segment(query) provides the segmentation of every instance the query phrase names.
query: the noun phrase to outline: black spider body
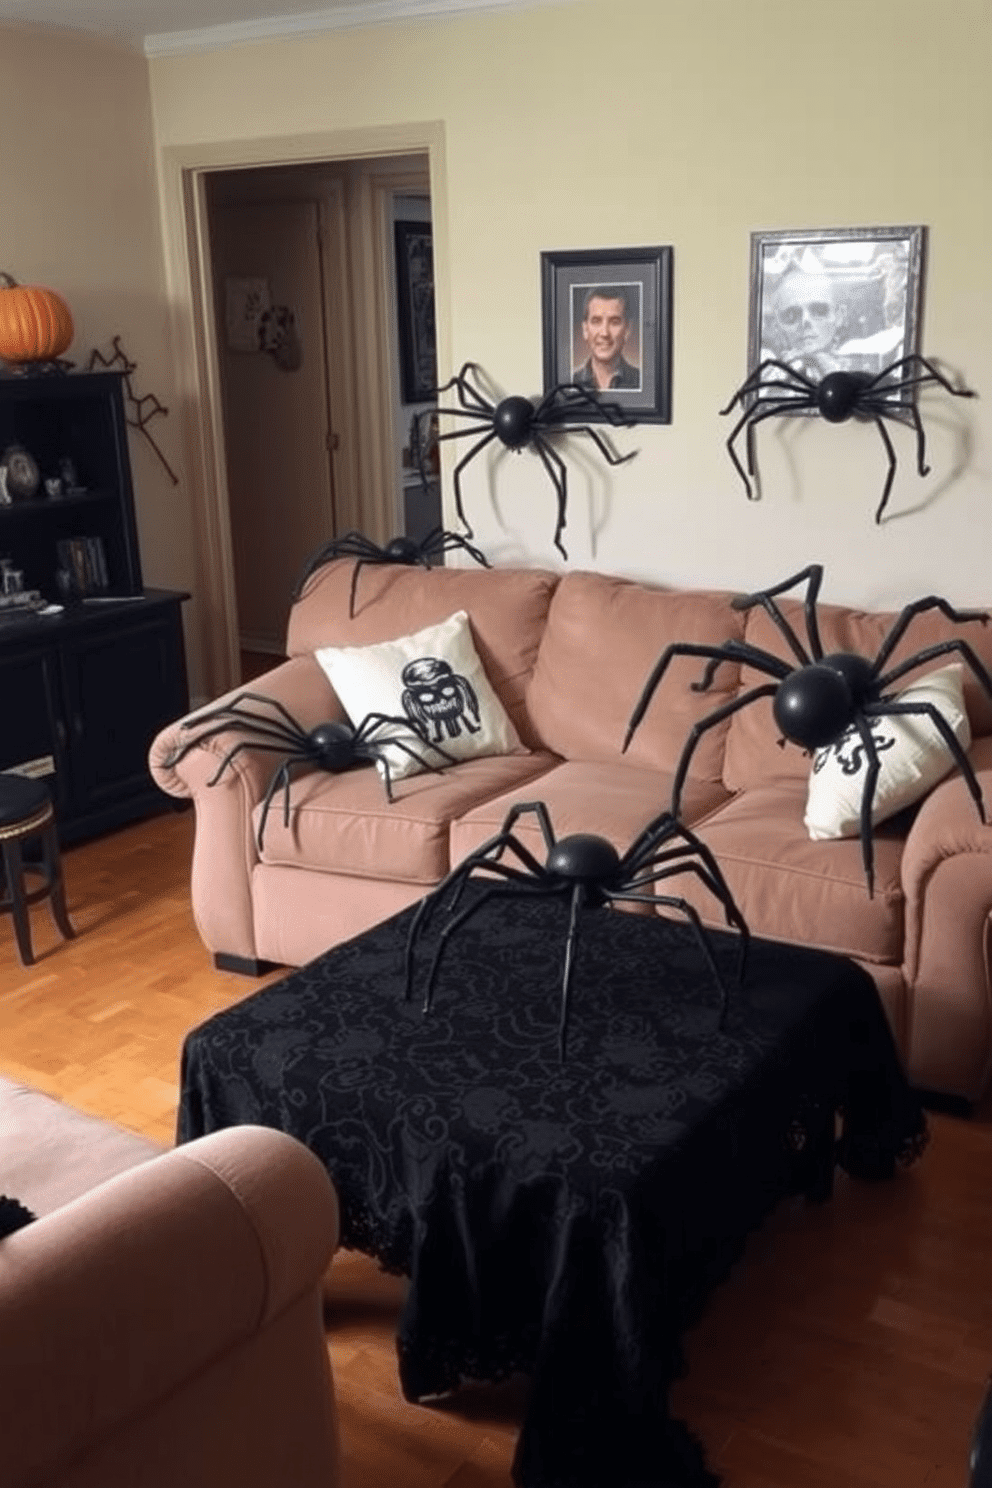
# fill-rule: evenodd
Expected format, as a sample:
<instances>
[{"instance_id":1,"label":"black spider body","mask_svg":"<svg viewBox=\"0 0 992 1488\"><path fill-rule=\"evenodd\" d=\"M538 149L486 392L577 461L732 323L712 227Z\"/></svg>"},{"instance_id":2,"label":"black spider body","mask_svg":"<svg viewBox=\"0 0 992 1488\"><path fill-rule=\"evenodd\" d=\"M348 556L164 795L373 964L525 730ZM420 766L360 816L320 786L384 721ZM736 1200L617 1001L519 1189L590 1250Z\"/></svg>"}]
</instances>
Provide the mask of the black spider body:
<instances>
[{"instance_id":1,"label":"black spider body","mask_svg":"<svg viewBox=\"0 0 992 1488\"><path fill-rule=\"evenodd\" d=\"M558 1035L560 1058L564 1060L578 926L582 910L627 903L677 908L689 921L721 995L719 1025L722 1030L727 1010L727 994L697 911L685 899L654 892L654 885L686 871L695 874L721 904L728 924L736 927L741 937L740 974L743 978L749 932L710 850L667 811L646 826L623 855L606 838L579 832L557 840L544 802L519 803L510 809L499 832L469 855L418 904L408 933L405 967L405 997L412 997L415 946L438 905L450 894L449 918L440 931L424 987L423 1012L429 1012L444 947L463 924L494 896L559 897L569 903L570 917L565 948ZM512 830L524 813L536 816L547 853L542 864ZM471 905L454 914L463 886L477 870L497 879ZM516 859L516 865L503 861L506 853Z\"/></svg>"},{"instance_id":2,"label":"black spider body","mask_svg":"<svg viewBox=\"0 0 992 1488\"><path fill-rule=\"evenodd\" d=\"M371 712L356 726L345 720L324 721L309 730L303 727L276 698L245 690L226 703L184 720L182 728L190 731L190 737L173 755L169 764L176 764L192 749L225 731L244 735L225 754L207 785L213 786L236 757L245 750L258 750L283 756L266 790L259 821L256 846L261 854L268 813L276 791L282 786L284 825L289 825L291 771L294 766L307 765L337 774L363 765L380 765L387 799L393 801L388 749L394 747L433 771L457 761L438 744L427 740L412 720ZM442 765L424 757L421 748L441 757ZM259 712L245 707L245 702L259 705Z\"/></svg>"},{"instance_id":3,"label":"black spider body","mask_svg":"<svg viewBox=\"0 0 992 1488\"><path fill-rule=\"evenodd\" d=\"M308 560L291 594L294 601L300 597L309 578L320 568L338 557L355 557L349 596L349 617L353 617L358 578L361 568L366 565L430 566L430 560L456 549L467 552L480 566L490 567L484 554L459 534L436 527L419 540L403 535L394 536L382 547L359 532L352 531L325 544Z\"/></svg>"},{"instance_id":4,"label":"black spider body","mask_svg":"<svg viewBox=\"0 0 992 1488\"><path fill-rule=\"evenodd\" d=\"M633 422L615 401L602 400L575 383L558 384L536 402L521 395L511 395L493 404L470 377L479 373L477 365L468 361L453 378L427 395L433 400L454 388L459 406L425 411L418 416L418 428L423 420L442 415L471 421L465 426L435 435L436 443L469 435L480 436L455 467L453 478L457 514L470 539L474 532L465 515L460 477L467 464L495 439L514 453L531 446L538 455L555 489L558 511L553 543L565 559L568 555L560 537L566 525L567 473L564 461L547 436L555 432L587 433L611 467L632 459L636 451L619 456L593 426L580 420L595 415L614 426L629 426ZM422 436L416 439L421 477L426 487L428 477L425 464L429 442Z\"/></svg>"},{"instance_id":5,"label":"black spider body","mask_svg":"<svg viewBox=\"0 0 992 1488\"><path fill-rule=\"evenodd\" d=\"M956 397L975 397L973 390L955 387L933 363L916 354L900 359L877 374L840 370L827 373L819 383L780 360L767 359L748 377L720 413L726 416L739 404L743 411L725 444L750 500L754 498L755 455L754 428L766 418L815 412L834 425L853 418L875 423L889 459L888 470L874 520L879 523L889 498L897 464L895 450L883 421L888 419L913 426L916 434L918 475L928 475L925 434L914 396L918 387L935 383ZM747 470L742 465L734 448L737 436L746 428Z\"/></svg>"},{"instance_id":6,"label":"black spider body","mask_svg":"<svg viewBox=\"0 0 992 1488\"><path fill-rule=\"evenodd\" d=\"M776 680L746 690L692 726L674 775L671 811L677 817L690 759L704 732L757 699L771 697L773 717L784 738L811 752L837 743L852 728L860 738L868 764L861 803L860 839L869 894L873 894L872 808L880 766L879 748L872 734L872 721L880 717L911 714L928 717L941 735L964 778L982 821L986 820L982 794L971 765L948 722L932 702L899 700L886 691L898 680L930 659L955 652L961 656L992 701L992 677L966 640L957 637L931 645L886 670L889 657L916 616L935 608L954 622L987 624L990 616L985 611L957 611L939 596L926 596L906 606L894 622L873 660L854 653L823 653L815 607L823 572L822 565L811 565L779 585L732 600L733 609L746 610L760 603L786 640L798 666L747 642L730 640L721 644L671 643L660 656L648 678L627 727L623 748L625 752L671 660L678 655L707 657L702 679L692 685L694 691L707 691L721 661L744 663ZM807 639L805 646L778 607L774 598L806 580L804 610Z\"/></svg>"}]
</instances>

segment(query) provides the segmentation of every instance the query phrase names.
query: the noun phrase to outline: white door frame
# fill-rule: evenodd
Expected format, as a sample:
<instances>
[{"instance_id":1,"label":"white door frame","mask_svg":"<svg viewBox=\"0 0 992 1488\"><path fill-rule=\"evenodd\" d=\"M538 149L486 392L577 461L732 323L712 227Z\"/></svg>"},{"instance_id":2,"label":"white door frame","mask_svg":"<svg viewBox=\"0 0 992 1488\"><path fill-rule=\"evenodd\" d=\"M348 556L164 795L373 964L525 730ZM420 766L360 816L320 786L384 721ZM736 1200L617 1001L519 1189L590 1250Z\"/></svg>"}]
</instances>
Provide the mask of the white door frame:
<instances>
[{"instance_id":1,"label":"white door frame","mask_svg":"<svg viewBox=\"0 0 992 1488\"><path fill-rule=\"evenodd\" d=\"M434 230L435 291L440 365L449 363L447 215L443 124L428 123L301 136L207 143L164 149L159 157L161 210L167 292L172 314L174 362L194 541L194 604L190 620L198 634L207 696L214 697L236 685L241 675L218 357L213 323L211 265L207 228L206 175L223 169L342 161L391 155L425 154L428 159ZM373 399L371 423L381 426L392 462L392 402L380 376L363 387L363 397ZM384 456L369 449L365 458L377 459L381 471ZM382 265L371 269L378 280Z\"/></svg>"}]
</instances>

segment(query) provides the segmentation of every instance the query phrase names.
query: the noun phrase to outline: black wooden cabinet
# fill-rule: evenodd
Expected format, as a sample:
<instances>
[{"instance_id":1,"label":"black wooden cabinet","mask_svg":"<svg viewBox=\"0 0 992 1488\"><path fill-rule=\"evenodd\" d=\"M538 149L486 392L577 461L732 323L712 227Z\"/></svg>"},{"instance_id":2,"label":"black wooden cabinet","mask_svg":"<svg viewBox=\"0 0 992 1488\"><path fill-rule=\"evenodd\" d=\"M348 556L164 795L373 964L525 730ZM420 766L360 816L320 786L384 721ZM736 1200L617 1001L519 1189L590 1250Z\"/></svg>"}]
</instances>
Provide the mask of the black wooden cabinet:
<instances>
[{"instance_id":1,"label":"black wooden cabinet","mask_svg":"<svg viewBox=\"0 0 992 1488\"><path fill-rule=\"evenodd\" d=\"M52 479L70 461L79 490L51 498L42 484L37 496L0 505L0 555L23 573L25 586L53 602L65 601L56 576L65 563L66 542L98 543L104 573L93 573L90 592L76 593L60 612L13 615L0 609L0 767L46 777L53 791L62 842L79 840L174 804L154 785L147 768L147 751L156 732L189 707L181 610L186 594L143 588L135 523L121 375L112 372L0 378L0 454L12 443L28 449L43 479Z\"/></svg>"}]
</instances>

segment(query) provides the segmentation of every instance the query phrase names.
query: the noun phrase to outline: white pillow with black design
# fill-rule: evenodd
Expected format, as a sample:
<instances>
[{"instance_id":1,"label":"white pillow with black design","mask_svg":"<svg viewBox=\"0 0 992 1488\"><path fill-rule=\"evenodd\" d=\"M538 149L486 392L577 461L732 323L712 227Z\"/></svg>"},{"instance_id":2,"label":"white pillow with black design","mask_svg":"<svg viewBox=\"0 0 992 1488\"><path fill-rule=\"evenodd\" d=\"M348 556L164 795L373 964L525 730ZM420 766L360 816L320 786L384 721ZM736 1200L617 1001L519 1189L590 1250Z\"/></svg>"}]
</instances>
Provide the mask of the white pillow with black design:
<instances>
[{"instance_id":1,"label":"white pillow with black design","mask_svg":"<svg viewBox=\"0 0 992 1488\"><path fill-rule=\"evenodd\" d=\"M448 763L432 743L458 761L486 755L528 752L486 675L475 648L468 613L461 609L439 623L404 637L363 647L327 647L316 650L316 658L332 685L353 726L358 727L370 713L409 721L408 748L385 745L391 779L397 779ZM384 739L390 732L384 727L381 732Z\"/></svg>"},{"instance_id":2,"label":"white pillow with black design","mask_svg":"<svg viewBox=\"0 0 992 1488\"><path fill-rule=\"evenodd\" d=\"M880 765L872 809L872 824L876 825L921 799L955 767L955 758L932 718L923 714L901 715L874 717L870 722ZM804 821L811 839L817 840L857 836L860 831L860 814L867 767L866 752L857 729L850 727L837 743L814 752ZM932 703L946 721L964 752L968 750L972 738L963 695L963 666L958 662L924 675L897 694L898 701Z\"/></svg>"}]
</instances>

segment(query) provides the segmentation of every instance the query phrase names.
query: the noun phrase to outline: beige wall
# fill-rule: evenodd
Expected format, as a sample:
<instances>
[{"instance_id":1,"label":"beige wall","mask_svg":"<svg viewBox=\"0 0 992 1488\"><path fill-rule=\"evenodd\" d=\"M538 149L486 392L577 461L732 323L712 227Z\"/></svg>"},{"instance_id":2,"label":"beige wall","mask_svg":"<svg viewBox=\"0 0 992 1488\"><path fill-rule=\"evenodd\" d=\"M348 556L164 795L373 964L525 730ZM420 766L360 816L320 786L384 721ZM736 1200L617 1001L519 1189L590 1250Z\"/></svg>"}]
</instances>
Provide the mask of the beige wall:
<instances>
[{"instance_id":1,"label":"beige wall","mask_svg":"<svg viewBox=\"0 0 992 1488\"><path fill-rule=\"evenodd\" d=\"M168 335L190 321L180 274L163 293L154 205L152 131L163 179L183 152L243 159L247 141L266 138L265 154L346 153L378 131L388 143L436 120L434 166L442 369L474 358L509 393L541 391L540 251L670 242L675 256L673 424L619 433L617 444L640 452L628 466L610 471L581 436L569 439L571 563L673 581L748 586L771 582L815 559L827 564L826 597L889 605L935 590L963 603L988 602L992 467L991 89L987 86L992 10L987 0L840 0L832 6L774 0L575 0L562 4L262 43L153 62L105 46L4 27L0 49L0 174L5 268L65 292L77 317L77 358L118 331L140 367L138 389L155 391L183 420L191 409L187 344L180 336L172 378ZM753 229L922 223L930 230L922 346L980 391L972 404L929 393L921 402L934 470L925 481L915 475L909 433L893 430L900 462L887 524L872 524L886 463L874 428L770 421L758 433L765 498L749 504L723 447L729 424L717 413L745 374L749 238ZM495 560L552 564L553 498L538 462L526 453L468 467L465 501L481 544ZM188 479L175 491L139 438L132 441L145 572L150 583L189 585L194 569ZM165 192L164 237L173 267L182 233L174 197ZM172 462L183 471L183 440L170 417L155 429Z\"/></svg>"},{"instance_id":2,"label":"beige wall","mask_svg":"<svg viewBox=\"0 0 992 1488\"><path fill-rule=\"evenodd\" d=\"M960 602L988 601L992 443L991 94L988 83L992 12L987 0L842 0L830 7L782 0L574 0L570 4L366 29L151 62L156 141L165 150L265 136L305 149L306 137L439 119L445 132L444 192L436 198L442 367L474 358L508 393L541 391L540 252L549 249L671 243L675 257L673 424L620 433L617 444L640 452L629 465L609 473L580 436L571 439L568 544L572 565L734 587L767 584L816 559L828 565L824 596L871 604L899 603L935 589ZM921 401L934 474L918 479L909 431L894 429L899 465L887 524L873 525L887 462L874 427L770 421L758 433L765 498L750 504L723 448L730 422L717 416L746 371L749 245L752 229L925 223L930 231L922 346L985 395L971 404L939 392ZM490 480L482 457L468 469L465 501L481 545L496 560L552 563L553 497L535 457L504 455Z\"/></svg>"},{"instance_id":3,"label":"beige wall","mask_svg":"<svg viewBox=\"0 0 992 1488\"><path fill-rule=\"evenodd\" d=\"M157 205L147 63L142 56L115 46L45 30L3 26L0 35L0 266L21 282L41 284L60 291L72 308L76 336L66 355L84 369L94 346L109 356L114 334L137 367L131 383L136 396L153 393L170 408L174 387ZM132 430L131 451L144 581L151 586L189 589L192 573L188 482L174 487L145 438ZM174 470L181 474L180 429L171 414L156 418L148 428ZM194 629L189 624L191 670L198 670Z\"/></svg>"}]
</instances>

